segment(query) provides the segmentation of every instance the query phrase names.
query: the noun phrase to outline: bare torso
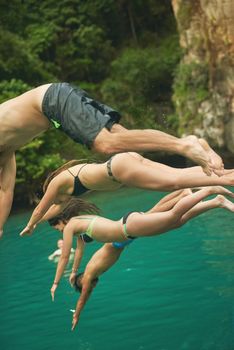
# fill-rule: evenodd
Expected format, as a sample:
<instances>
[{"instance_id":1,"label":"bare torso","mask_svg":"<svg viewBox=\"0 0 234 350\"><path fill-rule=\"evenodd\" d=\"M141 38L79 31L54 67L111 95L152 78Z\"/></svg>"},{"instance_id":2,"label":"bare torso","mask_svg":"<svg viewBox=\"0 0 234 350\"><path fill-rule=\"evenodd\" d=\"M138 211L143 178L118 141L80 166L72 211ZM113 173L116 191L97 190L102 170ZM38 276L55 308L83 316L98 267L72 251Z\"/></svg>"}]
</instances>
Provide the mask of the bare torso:
<instances>
[{"instance_id":1,"label":"bare torso","mask_svg":"<svg viewBox=\"0 0 234 350\"><path fill-rule=\"evenodd\" d=\"M77 175L80 169L79 178L82 184L86 187L91 190L96 190L101 191L106 190L106 191L110 190L111 191L120 188L122 184L113 180L108 174L106 161L105 163L99 163L85 164L87 165L82 164L76 165L68 169L75 176ZM56 203L58 204L65 201L69 199L74 189L74 177L66 170L61 173L57 176L61 179L61 183L65 184L65 186L61 186L61 190L56 199Z\"/></svg>"},{"instance_id":2,"label":"bare torso","mask_svg":"<svg viewBox=\"0 0 234 350\"><path fill-rule=\"evenodd\" d=\"M122 184L118 182L113 180L108 174L107 167L107 162L104 163L90 164L85 165L80 172L79 177L83 185L93 190L99 190L103 191L108 190L115 190L121 187L123 185Z\"/></svg>"},{"instance_id":3,"label":"bare torso","mask_svg":"<svg viewBox=\"0 0 234 350\"><path fill-rule=\"evenodd\" d=\"M39 134L49 128L50 124L46 116L43 115L42 110L42 101L45 93L50 85L49 83L38 87L10 100L5 102L0 105L0 152L13 151L19 148L29 142Z\"/></svg>"}]
</instances>

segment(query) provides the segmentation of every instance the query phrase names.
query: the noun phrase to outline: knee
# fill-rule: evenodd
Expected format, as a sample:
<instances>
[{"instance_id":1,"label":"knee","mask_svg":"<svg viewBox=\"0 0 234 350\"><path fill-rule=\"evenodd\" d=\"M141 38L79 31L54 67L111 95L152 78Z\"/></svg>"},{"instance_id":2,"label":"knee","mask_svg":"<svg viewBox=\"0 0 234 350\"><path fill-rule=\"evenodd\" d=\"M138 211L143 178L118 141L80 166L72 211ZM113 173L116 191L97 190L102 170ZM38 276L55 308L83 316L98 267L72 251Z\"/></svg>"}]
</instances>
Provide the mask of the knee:
<instances>
[{"instance_id":1,"label":"knee","mask_svg":"<svg viewBox=\"0 0 234 350\"><path fill-rule=\"evenodd\" d=\"M181 218L177 218L177 220L175 220L171 227L171 229L176 229L182 226L183 224L182 219Z\"/></svg>"},{"instance_id":2,"label":"knee","mask_svg":"<svg viewBox=\"0 0 234 350\"><path fill-rule=\"evenodd\" d=\"M93 144L93 145L92 149L96 152L103 154L110 155L115 152L111 152L111 148L109 144L105 142L100 142Z\"/></svg>"},{"instance_id":3,"label":"knee","mask_svg":"<svg viewBox=\"0 0 234 350\"><path fill-rule=\"evenodd\" d=\"M181 226L181 215L179 215L179 213L173 208L172 210L171 208L170 219L171 227L173 228L177 228Z\"/></svg>"},{"instance_id":4,"label":"knee","mask_svg":"<svg viewBox=\"0 0 234 350\"><path fill-rule=\"evenodd\" d=\"M119 151L118 139L117 134L112 134L106 130L105 131L101 131L94 141L92 148L94 150L99 153L110 155L114 153L118 153Z\"/></svg>"}]
</instances>

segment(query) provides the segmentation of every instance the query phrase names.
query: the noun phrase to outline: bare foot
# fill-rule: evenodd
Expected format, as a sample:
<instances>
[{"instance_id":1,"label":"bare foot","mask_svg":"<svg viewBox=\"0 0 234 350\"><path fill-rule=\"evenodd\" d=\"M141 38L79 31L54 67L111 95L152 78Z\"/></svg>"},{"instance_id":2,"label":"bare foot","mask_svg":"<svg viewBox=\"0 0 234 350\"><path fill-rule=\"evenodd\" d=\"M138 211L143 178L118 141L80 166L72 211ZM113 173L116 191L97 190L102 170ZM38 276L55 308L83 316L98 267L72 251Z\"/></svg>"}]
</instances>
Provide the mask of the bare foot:
<instances>
[{"instance_id":1,"label":"bare foot","mask_svg":"<svg viewBox=\"0 0 234 350\"><path fill-rule=\"evenodd\" d=\"M234 193L228 190L224 187L220 186L208 186L210 187L205 187L209 189L211 194L218 194L228 196L232 198L234 198Z\"/></svg>"},{"instance_id":2,"label":"bare foot","mask_svg":"<svg viewBox=\"0 0 234 350\"><path fill-rule=\"evenodd\" d=\"M234 212L234 203L233 203L227 199L223 196L222 195L218 195L216 198L218 201L218 205L220 208L224 208L230 210L232 212Z\"/></svg>"},{"instance_id":3,"label":"bare foot","mask_svg":"<svg viewBox=\"0 0 234 350\"><path fill-rule=\"evenodd\" d=\"M200 144L199 140L196 136L192 135L185 137L182 139L184 142L186 146L186 151L185 149L184 155L189 158L202 167L204 172L209 176L211 175L213 170L213 166L210 153Z\"/></svg>"},{"instance_id":4,"label":"bare foot","mask_svg":"<svg viewBox=\"0 0 234 350\"><path fill-rule=\"evenodd\" d=\"M223 175L233 174L234 176L234 169L224 169L223 171Z\"/></svg>"},{"instance_id":5,"label":"bare foot","mask_svg":"<svg viewBox=\"0 0 234 350\"><path fill-rule=\"evenodd\" d=\"M232 169L232 171L226 174L226 173L222 176L220 177L220 181L221 180L223 185L228 186L234 186L234 172Z\"/></svg>"},{"instance_id":6,"label":"bare foot","mask_svg":"<svg viewBox=\"0 0 234 350\"><path fill-rule=\"evenodd\" d=\"M204 149L207 153L211 160L213 168L213 171L216 175L221 176L223 175L224 165L222 159L209 145L206 140L202 139L199 139L199 142Z\"/></svg>"}]
</instances>

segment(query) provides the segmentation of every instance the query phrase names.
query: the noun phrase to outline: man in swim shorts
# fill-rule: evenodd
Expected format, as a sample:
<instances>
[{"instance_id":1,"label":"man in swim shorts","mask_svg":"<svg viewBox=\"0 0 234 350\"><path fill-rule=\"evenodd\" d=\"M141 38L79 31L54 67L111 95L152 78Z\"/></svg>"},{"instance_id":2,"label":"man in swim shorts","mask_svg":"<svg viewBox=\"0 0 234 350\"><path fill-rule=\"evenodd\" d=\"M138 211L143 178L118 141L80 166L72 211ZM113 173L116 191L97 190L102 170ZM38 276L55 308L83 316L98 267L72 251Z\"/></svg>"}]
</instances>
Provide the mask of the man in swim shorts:
<instances>
[{"instance_id":1,"label":"man in swim shorts","mask_svg":"<svg viewBox=\"0 0 234 350\"><path fill-rule=\"evenodd\" d=\"M205 141L198 140L195 136L190 136L180 139L157 130L128 130L119 124L120 114L111 108L91 98L82 90L66 83L44 84L0 105L0 236L2 235L3 227L11 208L16 174L15 151L52 126L61 130L76 142L83 144L96 152L109 154L127 151L162 151L180 154L191 159L196 163L202 166L204 171L209 175L214 171L219 173L223 168L222 160L209 146Z\"/></svg>"}]
</instances>

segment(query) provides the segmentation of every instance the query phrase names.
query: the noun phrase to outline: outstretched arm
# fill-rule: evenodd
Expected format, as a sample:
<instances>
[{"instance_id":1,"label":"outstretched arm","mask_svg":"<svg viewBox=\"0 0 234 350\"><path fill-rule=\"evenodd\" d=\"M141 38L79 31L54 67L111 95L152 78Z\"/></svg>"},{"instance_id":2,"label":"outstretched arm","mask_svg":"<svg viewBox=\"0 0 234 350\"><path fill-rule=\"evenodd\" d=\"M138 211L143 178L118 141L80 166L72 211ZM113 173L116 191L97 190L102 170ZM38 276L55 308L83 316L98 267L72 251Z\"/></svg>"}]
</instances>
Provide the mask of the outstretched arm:
<instances>
[{"instance_id":1,"label":"outstretched arm","mask_svg":"<svg viewBox=\"0 0 234 350\"><path fill-rule=\"evenodd\" d=\"M66 201L60 204L52 204L50 208L47 211L40 221L40 223L46 221L47 221L56 216L63 211L64 208L66 207L67 203Z\"/></svg>"},{"instance_id":2,"label":"outstretched arm","mask_svg":"<svg viewBox=\"0 0 234 350\"><path fill-rule=\"evenodd\" d=\"M47 212L50 208L54 202L57 195L59 191L60 183L59 179L54 178L51 182L48 187L46 192L42 198L40 202L34 210L30 219L25 228L21 231L20 236L28 235L32 234L32 233L36 226L38 222L40 222L43 217Z\"/></svg>"},{"instance_id":3,"label":"outstretched arm","mask_svg":"<svg viewBox=\"0 0 234 350\"><path fill-rule=\"evenodd\" d=\"M71 285L74 285L75 277L78 269L81 263L82 258L84 253L85 245L84 241L83 241L80 236L77 240L77 247L76 247L74 259L73 264L72 271L70 275L69 280Z\"/></svg>"},{"instance_id":4,"label":"outstretched arm","mask_svg":"<svg viewBox=\"0 0 234 350\"><path fill-rule=\"evenodd\" d=\"M78 220L71 220L65 227L63 233L63 244L62 253L59 260L53 284L51 290L51 294L53 302L54 300L54 295L60 280L63 274L67 264L69 260L72 244L74 234L79 232L80 231L79 222Z\"/></svg>"},{"instance_id":5,"label":"outstretched arm","mask_svg":"<svg viewBox=\"0 0 234 350\"><path fill-rule=\"evenodd\" d=\"M0 237L2 236L3 232L3 227L9 215L11 209L13 198L15 181L16 173L16 168L15 155L16 154L12 153L6 156L4 163L3 161L1 172L1 179L0 186L1 184L0 193Z\"/></svg>"},{"instance_id":6,"label":"outstretched arm","mask_svg":"<svg viewBox=\"0 0 234 350\"><path fill-rule=\"evenodd\" d=\"M85 305L88 299L91 294L93 288L92 285L92 276L90 275L83 277L82 286L82 291L78 301L77 304L75 313L73 315L72 326L72 330L74 330L79 320L79 319L81 312Z\"/></svg>"}]
</instances>

